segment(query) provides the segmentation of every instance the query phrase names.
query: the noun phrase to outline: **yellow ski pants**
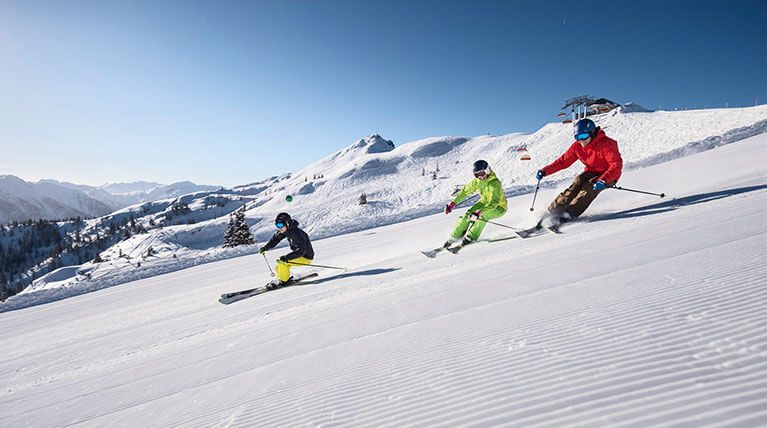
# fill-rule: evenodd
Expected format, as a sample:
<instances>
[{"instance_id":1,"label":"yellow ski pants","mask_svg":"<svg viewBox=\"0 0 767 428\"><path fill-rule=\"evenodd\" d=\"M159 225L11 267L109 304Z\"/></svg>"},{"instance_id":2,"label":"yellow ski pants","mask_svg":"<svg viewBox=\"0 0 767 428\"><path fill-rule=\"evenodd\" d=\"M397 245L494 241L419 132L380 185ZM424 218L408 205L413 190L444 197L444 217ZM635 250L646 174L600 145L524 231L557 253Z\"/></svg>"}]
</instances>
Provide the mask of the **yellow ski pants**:
<instances>
[{"instance_id":1,"label":"yellow ski pants","mask_svg":"<svg viewBox=\"0 0 767 428\"><path fill-rule=\"evenodd\" d=\"M311 264L312 260L304 257L299 257L285 262L278 260L275 270L277 276L282 282L286 282L290 277L290 267L292 266L307 265Z\"/></svg>"}]
</instances>

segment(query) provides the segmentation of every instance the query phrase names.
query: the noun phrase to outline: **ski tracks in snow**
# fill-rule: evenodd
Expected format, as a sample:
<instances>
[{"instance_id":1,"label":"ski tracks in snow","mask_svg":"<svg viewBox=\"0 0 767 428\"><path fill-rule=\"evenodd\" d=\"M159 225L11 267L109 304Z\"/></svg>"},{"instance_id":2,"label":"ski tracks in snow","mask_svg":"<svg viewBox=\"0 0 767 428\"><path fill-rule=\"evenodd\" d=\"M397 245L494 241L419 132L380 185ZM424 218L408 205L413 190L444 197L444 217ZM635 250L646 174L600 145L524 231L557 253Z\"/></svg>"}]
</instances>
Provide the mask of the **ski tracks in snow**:
<instances>
[{"instance_id":1,"label":"ski tracks in snow","mask_svg":"<svg viewBox=\"0 0 767 428\"><path fill-rule=\"evenodd\" d=\"M725 230L709 242L675 248L678 254L651 260L639 265L574 280L549 289L515 290L498 300L478 302L468 298L466 304L363 336L341 340L325 349L292 356L300 366L311 358L345 354L344 349L370 349L363 357L354 351L341 367L331 364L311 374L301 370L282 377L278 389L249 400L236 421L242 426L259 425L436 426L579 426L610 425L619 426L722 425L747 426L765 421L767 354L767 269L761 260L766 232L742 230L733 237ZM679 227L667 240L682 242L700 229ZM721 254L738 251L739 262L722 266L717 261ZM205 426L207 417L186 420L184 426ZM675 265L699 264L699 269L677 272ZM444 294L460 291L451 283L445 283ZM430 337L421 330L446 332L438 337ZM674 251L670 243L663 249Z\"/></svg>"},{"instance_id":2,"label":"ski tracks in snow","mask_svg":"<svg viewBox=\"0 0 767 428\"><path fill-rule=\"evenodd\" d=\"M414 250L403 254L403 235L422 245L445 231L418 220L317 244L327 254L360 266L358 270L396 266L378 275L350 275L317 285L282 289L226 307L215 302L219 293L253 272L253 259L234 260L164 276L4 316L28 322L18 327L25 338L8 330L2 338L12 357L0 363L0 375L7 390L0 394L0 411L8 425L89 426L115 425L204 427L213 426L509 426L532 427L591 426L752 426L767 425L767 276L765 211L767 191L760 189L649 215L616 217L564 227L564 236L551 235L493 243L453 256L427 260ZM381 252L368 267L370 247Z\"/></svg>"}]
</instances>

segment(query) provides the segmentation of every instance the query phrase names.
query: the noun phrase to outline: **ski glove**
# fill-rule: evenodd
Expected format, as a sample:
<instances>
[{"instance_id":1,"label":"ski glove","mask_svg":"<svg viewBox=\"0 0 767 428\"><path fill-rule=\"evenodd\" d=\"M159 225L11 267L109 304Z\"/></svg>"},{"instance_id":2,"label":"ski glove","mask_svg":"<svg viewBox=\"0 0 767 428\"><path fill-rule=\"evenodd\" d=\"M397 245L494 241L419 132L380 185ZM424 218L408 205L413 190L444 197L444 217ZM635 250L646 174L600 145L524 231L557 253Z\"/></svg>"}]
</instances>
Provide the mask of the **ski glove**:
<instances>
[{"instance_id":1,"label":"ski glove","mask_svg":"<svg viewBox=\"0 0 767 428\"><path fill-rule=\"evenodd\" d=\"M259 248L259 254L263 254L267 251L265 247L263 247L263 246Z\"/></svg>"},{"instance_id":2,"label":"ski glove","mask_svg":"<svg viewBox=\"0 0 767 428\"><path fill-rule=\"evenodd\" d=\"M470 214L470 220L475 221L476 221L480 218L481 214L481 210L477 210Z\"/></svg>"},{"instance_id":3,"label":"ski glove","mask_svg":"<svg viewBox=\"0 0 767 428\"><path fill-rule=\"evenodd\" d=\"M606 188L606 184L604 180L597 180L594 185L593 188L594 191L600 191L605 189Z\"/></svg>"},{"instance_id":4,"label":"ski glove","mask_svg":"<svg viewBox=\"0 0 767 428\"><path fill-rule=\"evenodd\" d=\"M536 174L536 177L539 181L540 180L545 177L546 174L545 174L544 170L538 170Z\"/></svg>"},{"instance_id":5,"label":"ski glove","mask_svg":"<svg viewBox=\"0 0 767 428\"><path fill-rule=\"evenodd\" d=\"M445 215L450 214L450 213L455 207L455 203L451 201L450 203L445 206Z\"/></svg>"},{"instance_id":6,"label":"ski glove","mask_svg":"<svg viewBox=\"0 0 767 428\"><path fill-rule=\"evenodd\" d=\"M282 257L279 257L278 261L282 262L286 262L288 261L285 256L280 256Z\"/></svg>"}]
</instances>

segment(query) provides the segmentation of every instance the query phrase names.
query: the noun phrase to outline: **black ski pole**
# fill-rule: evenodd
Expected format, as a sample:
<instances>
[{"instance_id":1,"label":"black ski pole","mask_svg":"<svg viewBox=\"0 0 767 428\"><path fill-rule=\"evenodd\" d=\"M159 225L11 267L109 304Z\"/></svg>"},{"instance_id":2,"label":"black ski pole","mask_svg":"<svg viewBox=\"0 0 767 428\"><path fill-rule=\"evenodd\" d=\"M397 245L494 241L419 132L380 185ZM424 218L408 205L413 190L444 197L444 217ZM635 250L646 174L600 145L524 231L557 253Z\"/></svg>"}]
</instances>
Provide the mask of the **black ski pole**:
<instances>
[{"instance_id":1,"label":"black ski pole","mask_svg":"<svg viewBox=\"0 0 767 428\"><path fill-rule=\"evenodd\" d=\"M663 198L665 197L665 193L656 193L638 190L624 188L617 186L612 186L613 189L626 191L638 193L651 195L656 196L660 196L658 197Z\"/></svg>"},{"instance_id":2,"label":"black ski pole","mask_svg":"<svg viewBox=\"0 0 767 428\"><path fill-rule=\"evenodd\" d=\"M531 213L533 210L534 212L534 206L537 195L539 188L541 179L538 179L536 187L532 204L530 208Z\"/></svg>"}]
</instances>

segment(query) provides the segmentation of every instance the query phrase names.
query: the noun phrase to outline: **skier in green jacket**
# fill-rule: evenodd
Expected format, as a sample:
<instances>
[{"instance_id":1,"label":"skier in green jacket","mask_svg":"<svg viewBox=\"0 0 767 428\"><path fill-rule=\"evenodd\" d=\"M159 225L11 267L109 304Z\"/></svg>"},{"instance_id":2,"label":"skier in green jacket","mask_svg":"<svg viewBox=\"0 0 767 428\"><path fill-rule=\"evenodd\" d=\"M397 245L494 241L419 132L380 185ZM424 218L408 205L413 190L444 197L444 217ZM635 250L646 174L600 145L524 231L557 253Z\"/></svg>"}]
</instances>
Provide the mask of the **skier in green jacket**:
<instances>
[{"instance_id":1,"label":"skier in green jacket","mask_svg":"<svg viewBox=\"0 0 767 428\"><path fill-rule=\"evenodd\" d=\"M445 208L445 214L449 214L462 200L475 191L479 193L480 197L479 201L472 205L464 215L459 218L449 239L444 243L445 249L463 238L462 245L468 244L477 240L489 220L499 218L507 212L507 203L501 183L486 161L478 159L473 165L473 172L475 177L458 192L455 197Z\"/></svg>"}]
</instances>

